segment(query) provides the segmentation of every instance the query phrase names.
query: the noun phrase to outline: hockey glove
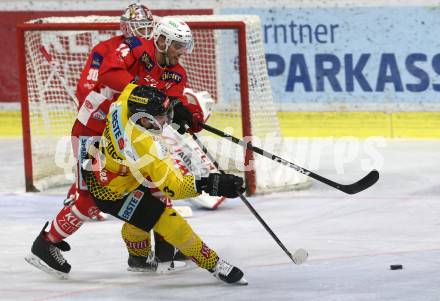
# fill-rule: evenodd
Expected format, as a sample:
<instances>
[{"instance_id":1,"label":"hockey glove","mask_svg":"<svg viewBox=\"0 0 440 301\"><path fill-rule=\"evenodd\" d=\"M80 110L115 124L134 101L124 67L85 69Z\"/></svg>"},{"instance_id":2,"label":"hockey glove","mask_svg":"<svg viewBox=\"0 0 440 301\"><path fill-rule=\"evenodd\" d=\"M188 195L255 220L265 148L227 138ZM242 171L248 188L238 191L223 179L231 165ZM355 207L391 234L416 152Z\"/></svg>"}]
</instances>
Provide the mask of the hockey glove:
<instances>
[{"instance_id":1,"label":"hockey glove","mask_svg":"<svg viewBox=\"0 0 440 301\"><path fill-rule=\"evenodd\" d=\"M246 190L243 186L243 178L230 174L226 174L212 173L206 178L201 178L200 180L196 180L197 191L203 191L207 193L212 196L222 196L230 198L234 198L240 196L238 195Z\"/></svg>"},{"instance_id":2,"label":"hockey glove","mask_svg":"<svg viewBox=\"0 0 440 301\"><path fill-rule=\"evenodd\" d=\"M177 124L180 127L176 130L181 134L185 134L185 124L191 129L189 129L191 133L195 133L199 132L202 128L199 123L203 123L204 121L203 113L200 106L197 104L187 103L185 99L184 103L177 98L174 98L174 112L173 123Z\"/></svg>"},{"instance_id":3,"label":"hockey glove","mask_svg":"<svg viewBox=\"0 0 440 301\"><path fill-rule=\"evenodd\" d=\"M201 131L202 129L201 124L204 123L204 116L201 108L199 104L185 103L185 107L191 112L192 116L192 123L189 131L192 133L196 133Z\"/></svg>"},{"instance_id":4,"label":"hockey glove","mask_svg":"<svg viewBox=\"0 0 440 301\"><path fill-rule=\"evenodd\" d=\"M185 126L186 125L191 128L192 124L192 121L193 117L191 113L179 100L175 100L173 121L172 122L178 126L177 130L179 134L183 135L186 131Z\"/></svg>"}]
</instances>

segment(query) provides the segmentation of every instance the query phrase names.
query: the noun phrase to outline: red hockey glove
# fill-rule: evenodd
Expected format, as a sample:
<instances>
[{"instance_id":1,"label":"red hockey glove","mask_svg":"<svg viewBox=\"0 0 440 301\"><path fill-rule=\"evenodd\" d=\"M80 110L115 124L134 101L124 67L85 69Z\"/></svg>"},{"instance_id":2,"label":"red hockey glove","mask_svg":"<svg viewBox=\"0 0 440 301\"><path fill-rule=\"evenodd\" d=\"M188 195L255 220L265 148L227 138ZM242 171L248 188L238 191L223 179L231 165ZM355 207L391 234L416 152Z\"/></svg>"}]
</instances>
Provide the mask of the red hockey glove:
<instances>
[{"instance_id":1,"label":"red hockey glove","mask_svg":"<svg viewBox=\"0 0 440 301\"><path fill-rule=\"evenodd\" d=\"M185 105L192 114L192 123L190 127L190 132L192 133L196 133L201 131L202 129L201 124L204 123L204 118L202 110L198 104L191 104L189 103Z\"/></svg>"}]
</instances>

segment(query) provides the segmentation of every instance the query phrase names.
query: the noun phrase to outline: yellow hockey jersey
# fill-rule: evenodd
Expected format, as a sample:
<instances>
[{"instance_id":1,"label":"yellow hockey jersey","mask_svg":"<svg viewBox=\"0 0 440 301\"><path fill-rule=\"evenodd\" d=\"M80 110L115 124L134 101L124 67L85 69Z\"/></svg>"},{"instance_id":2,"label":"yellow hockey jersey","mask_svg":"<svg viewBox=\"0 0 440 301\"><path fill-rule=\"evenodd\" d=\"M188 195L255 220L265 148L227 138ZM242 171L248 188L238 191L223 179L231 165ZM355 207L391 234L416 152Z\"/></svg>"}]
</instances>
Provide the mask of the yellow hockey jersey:
<instances>
[{"instance_id":1,"label":"yellow hockey jersey","mask_svg":"<svg viewBox=\"0 0 440 301\"><path fill-rule=\"evenodd\" d=\"M158 189L172 199L177 199L194 197L200 194L196 190L195 179L193 175L183 175L180 170L175 167L174 162L169 153L168 147L161 137L152 133L129 119L127 101L136 84L129 84L123 91L117 101L113 103L107 116L106 125L99 147L100 152L97 162L99 170L94 172L96 180L100 185L113 194L123 196L137 188L140 184L148 186L152 191Z\"/></svg>"}]
</instances>

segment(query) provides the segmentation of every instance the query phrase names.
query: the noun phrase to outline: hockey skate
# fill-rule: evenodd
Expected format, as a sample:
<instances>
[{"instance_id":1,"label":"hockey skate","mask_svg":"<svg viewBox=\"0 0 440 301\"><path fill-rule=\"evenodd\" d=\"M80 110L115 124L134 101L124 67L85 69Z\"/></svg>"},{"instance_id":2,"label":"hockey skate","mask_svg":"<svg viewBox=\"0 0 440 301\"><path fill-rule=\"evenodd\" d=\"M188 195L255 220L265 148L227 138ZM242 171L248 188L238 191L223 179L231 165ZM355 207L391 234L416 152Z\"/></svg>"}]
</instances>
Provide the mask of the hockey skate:
<instances>
[{"instance_id":1,"label":"hockey skate","mask_svg":"<svg viewBox=\"0 0 440 301\"><path fill-rule=\"evenodd\" d=\"M32 246L30 254L24 258L28 263L45 272L56 277L64 279L67 278L71 268L70 264L65 260L60 251L69 251L70 247L68 243L64 241L57 243L53 243L49 241L44 238L45 232L48 223L47 221L45 225L38 236L35 240Z\"/></svg>"},{"instance_id":2,"label":"hockey skate","mask_svg":"<svg viewBox=\"0 0 440 301\"><path fill-rule=\"evenodd\" d=\"M161 262L165 262L177 260L177 261L190 260L190 258L184 255L181 251L177 249L172 245L159 236L161 235L155 234L156 237L155 242L155 255L158 261Z\"/></svg>"},{"instance_id":3,"label":"hockey skate","mask_svg":"<svg viewBox=\"0 0 440 301\"><path fill-rule=\"evenodd\" d=\"M221 280L229 284L243 285L247 285L248 284L247 280L243 278L243 272L238 268L219 258L218 262L216 264L213 269L209 270L213 276L220 280Z\"/></svg>"},{"instance_id":4,"label":"hockey skate","mask_svg":"<svg viewBox=\"0 0 440 301\"><path fill-rule=\"evenodd\" d=\"M151 256L147 257L139 256L129 255L128 262L128 266L127 270L133 272L154 273L161 274L170 273L181 270L187 267L187 263L180 261L170 261L162 262L158 261L156 257L151 258Z\"/></svg>"}]
</instances>

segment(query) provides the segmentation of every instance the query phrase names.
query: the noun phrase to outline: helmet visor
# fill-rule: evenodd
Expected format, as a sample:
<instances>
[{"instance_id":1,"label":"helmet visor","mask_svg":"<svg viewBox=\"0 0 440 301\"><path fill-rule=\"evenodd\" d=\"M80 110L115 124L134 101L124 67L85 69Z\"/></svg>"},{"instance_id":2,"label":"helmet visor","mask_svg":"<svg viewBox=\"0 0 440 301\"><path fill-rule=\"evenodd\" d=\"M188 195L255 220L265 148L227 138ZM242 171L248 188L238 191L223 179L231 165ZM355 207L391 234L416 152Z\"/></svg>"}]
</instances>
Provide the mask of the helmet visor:
<instances>
[{"instance_id":1,"label":"helmet visor","mask_svg":"<svg viewBox=\"0 0 440 301\"><path fill-rule=\"evenodd\" d=\"M150 131L156 134L160 134L166 126L172 123L173 117L173 107L169 105L169 108L164 112L157 114L153 115L147 112L143 111L139 111L131 116L130 118L133 122L138 124Z\"/></svg>"},{"instance_id":2,"label":"helmet visor","mask_svg":"<svg viewBox=\"0 0 440 301\"><path fill-rule=\"evenodd\" d=\"M190 41L184 41L186 42L178 41L173 41L172 44L173 46L176 50L177 51L182 54L191 54L194 47L194 44L192 38Z\"/></svg>"}]
</instances>

